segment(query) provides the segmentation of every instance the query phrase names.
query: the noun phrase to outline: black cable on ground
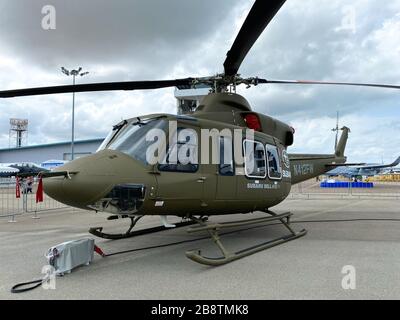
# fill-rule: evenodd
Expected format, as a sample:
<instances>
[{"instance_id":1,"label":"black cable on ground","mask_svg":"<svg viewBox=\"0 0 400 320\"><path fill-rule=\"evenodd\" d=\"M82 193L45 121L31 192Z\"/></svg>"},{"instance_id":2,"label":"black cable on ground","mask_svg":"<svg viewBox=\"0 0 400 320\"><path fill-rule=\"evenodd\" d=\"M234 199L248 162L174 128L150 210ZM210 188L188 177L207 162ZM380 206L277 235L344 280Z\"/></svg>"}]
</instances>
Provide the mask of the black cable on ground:
<instances>
[{"instance_id":1,"label":"black cable on ground","mask_svg":"<svg viewBox=\"0 0 400 320\"><path fill-rule=\"evenodd\" d=\"M20 293L29 291L34 289L40 286L45 282L47 281L47 280L46 276L45 278L32 281L28 282L20 283L16 285L11 288L11 293ZM32 285L28 287L27 288L28 285ZM24 287L26 288L20 288L23 287Z\"/></svg>"},{"instance_id":2,"label":"black cable on ground","mask_svg":"<svg viewBox=\"0 0 400 320\"><path fill-rule=\"evenodd\" d=\"M159 248L167 247L181 244L193 242L202 240L207 239L210 237L206 236L205 237L187 240L183 240L181 241L175 242L159 245L152 246L139 248L122 251L109 254L105 254L104 257L108 257L121 254L134 252L147 250Z\"/></svg>"}]
</instances>

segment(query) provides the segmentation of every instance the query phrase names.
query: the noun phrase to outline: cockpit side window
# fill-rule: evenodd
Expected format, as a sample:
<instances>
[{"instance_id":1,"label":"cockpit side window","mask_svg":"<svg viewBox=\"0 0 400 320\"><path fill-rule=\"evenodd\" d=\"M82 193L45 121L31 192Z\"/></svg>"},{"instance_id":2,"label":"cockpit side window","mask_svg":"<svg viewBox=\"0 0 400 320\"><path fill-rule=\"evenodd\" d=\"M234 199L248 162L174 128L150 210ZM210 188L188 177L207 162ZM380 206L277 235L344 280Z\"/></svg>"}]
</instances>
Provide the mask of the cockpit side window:
<instances>
[{"instance_id":1,"label":"cockpit side window","mask_svg":"<svg viewBox=\"0 0 400 320\"><path fill-rule=\"evenodd\" d=\"M278 180L282 178L282 170L281 168L278 150L279 149L275 146L270 145L266 145L267 154L268 174L269 178Z\"/></svg>"},{"instance_id":2,"label":"cockpit side window","mask_svg":"<svg viewBox=\"0 0 400 320\"><path fill-rule=\"evenodd\" d=\"M196 130L192 129L183 127L177 127L177 138L179 139L169 146L168 151L164 160L161 164L158 165L158 169L161 171L172 172L177 172L192 173L197 172L199 167L198 160L198 142Z\"/></svg>"}]
</instances>

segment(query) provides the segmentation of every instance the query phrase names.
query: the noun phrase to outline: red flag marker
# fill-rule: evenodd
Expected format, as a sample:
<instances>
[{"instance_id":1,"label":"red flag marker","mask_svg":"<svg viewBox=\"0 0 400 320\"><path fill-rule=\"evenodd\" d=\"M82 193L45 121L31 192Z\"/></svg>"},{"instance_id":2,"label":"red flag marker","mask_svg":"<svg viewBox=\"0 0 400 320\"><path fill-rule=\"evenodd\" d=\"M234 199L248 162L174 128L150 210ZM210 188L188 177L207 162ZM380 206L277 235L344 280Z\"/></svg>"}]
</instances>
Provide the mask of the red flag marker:
<instances>
[{"instance_id":1,"label":"red flag marker","mask_svg":"<svg viewBox=\"0 0 400 320\"><path fill-rule=\"evenodd\" d=\"M42 177L40 177L39 180L38 189L37 187L36 196L36 203L43 202L43 186Z\"/></svg>"},{"instance_id":2,"label":"red flag marker","mask_svg":"<svg viewBox=\"0 0 400 320\"><path fill-rule=\"evenodd\" d=\"M20 198L20 187L19 178L17 175L16 180L16 198Z\"/></svg>"}]
</instances>

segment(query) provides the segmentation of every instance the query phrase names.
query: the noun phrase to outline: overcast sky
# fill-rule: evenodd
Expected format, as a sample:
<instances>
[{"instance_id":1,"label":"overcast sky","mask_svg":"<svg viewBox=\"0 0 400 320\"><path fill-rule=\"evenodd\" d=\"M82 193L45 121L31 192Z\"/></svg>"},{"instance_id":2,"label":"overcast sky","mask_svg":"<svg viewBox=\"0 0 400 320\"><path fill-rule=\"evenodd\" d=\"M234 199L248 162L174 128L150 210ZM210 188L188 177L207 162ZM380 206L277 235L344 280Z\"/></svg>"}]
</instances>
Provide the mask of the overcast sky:
<instances>
[{"instance_id":1,"label":"overcast sky","mask_svg":"<svg viewBox=\"0 0 400 320\"><path fill-rule=\"evenodd\" d=\"M0 0L0 90L40 86L69 84L72 80L61 73L60 67L73 68L81 66L91 74L77 80L81 83L92 82L161 79L192 76L206 76L221 72L225 56L254 1L212 0L114 0ZM375 0L288 0L253 48L242 65L240 72L243 76L256 76L273 79L296 79L327 80L400 84L400 0L387 1ZM341 112L341 124L352 128L347 153L350 161L374 162L393 161L400 153L400 91L385 89L338 87L271 85L239 90L249 101L255 111L265 113L291 124L296 129L295 144L289 152L328 153L333 151L336 110ZM160 90L133 92L79 93L76 98L76 139L100 138L105 136L112 126L123 118L158 112L175 113L174 88ZM71 128L71 93L53 96L29 97L0 100L0 148L8 148L9 118L29 118L29 144L69 141ZM56 30L42 29L42 7L52 4L56 10Z\"/></svg>"}]
</instances>

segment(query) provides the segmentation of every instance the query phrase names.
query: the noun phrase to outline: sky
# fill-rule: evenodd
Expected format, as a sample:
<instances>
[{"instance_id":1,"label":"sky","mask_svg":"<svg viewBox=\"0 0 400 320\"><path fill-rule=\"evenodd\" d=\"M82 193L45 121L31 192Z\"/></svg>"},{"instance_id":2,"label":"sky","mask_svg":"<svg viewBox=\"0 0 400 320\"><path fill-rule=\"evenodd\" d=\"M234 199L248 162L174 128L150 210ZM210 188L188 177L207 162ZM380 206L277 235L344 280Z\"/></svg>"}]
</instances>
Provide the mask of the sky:
<instances>
[{"instance_id":1,"label":"sky","mask_svg":"<svg viewBox=\"0 0 400 320\"><path fill-rule=\"evenodd\" d=\"M253 0L204 0L200 1L176 0L67 0L0 0L0 90L30 87L70 84L73 80L61 73L61 66L71 69L82 66L90 75L77 79L78 83L164 79L215 75L222 72L225 57L253 3ZM349 1L341 0L288 0L258 40L241 66L241 76L256 76L269 79L303 79L400 84L400 1L358 0ZM250 88L240 87L238 92L246 97L255 111L264 113L290 124L296 129L295 143L288 152L313 153L332 153L335 139L336 111L340 112L340 125L351 127L351 133L347 149L348 161L374 163L389 162L400 156L400 90L328 86L301 86L272 84ZM76 95L75 133L77 140L105 137L110 128L122 119L150 113L176 113L176 105L173 87L161 90L124 92L80 93ZM9 118L29 119L29 145L66 141L70 140L72 94L0 99L0 149L9 147ZM42 10L47 4L55 8L55 29L44 29L41 22L48 17Z\"/></svg>"}]
</instances>

